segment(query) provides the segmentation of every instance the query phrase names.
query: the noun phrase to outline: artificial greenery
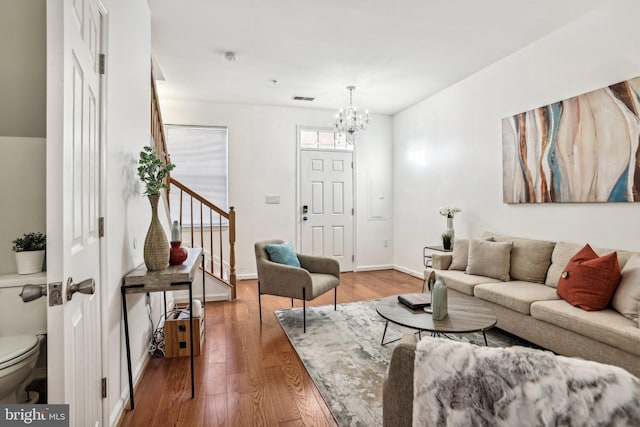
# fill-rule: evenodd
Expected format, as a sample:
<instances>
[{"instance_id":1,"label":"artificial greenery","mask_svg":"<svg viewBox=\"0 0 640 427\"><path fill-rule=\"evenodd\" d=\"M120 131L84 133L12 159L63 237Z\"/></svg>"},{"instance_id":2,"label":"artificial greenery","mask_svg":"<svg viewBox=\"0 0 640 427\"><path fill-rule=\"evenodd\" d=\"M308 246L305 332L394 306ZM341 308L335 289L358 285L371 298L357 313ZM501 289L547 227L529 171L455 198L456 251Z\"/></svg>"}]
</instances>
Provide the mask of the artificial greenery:
<instances>
[{"instance_id":1,"label":"artificial greenery","mask_svg":"<svg viewBox=\"0 0 640 427\"><path fill-rule=\"evenodd\" d=\"M446 232L441 235L443 243L443 247L448 250L451 246L451 242L453 235L450 233Z\"/></svg>"},{"instance_id":2,"label":"artificial greenery","mask_svg":"<svg viewBox=\"0 0 640 427\"><path fill-rule=\"evenodd\" d=\"M39 232L32 232L30 233L26 233L21 237L13 241L13 251L19 252L46 250L46 237L43 233Z\"/></svg>"},{"instance_id":3,"label":"artificial greenery","mask_svg":"<svg viewBox=\"0 0 640 427\"><path fill-rule=\"evenodd\" d=\"M165 182L165 178L168 176L169 172L175 168L175 164L161 161L155 148L146 145L140 153L139 166L137 170L138 171L138 175L146 187L145 195L159 195L162 189L167 189L168 186Z\"/></svg>"}]
</instances>

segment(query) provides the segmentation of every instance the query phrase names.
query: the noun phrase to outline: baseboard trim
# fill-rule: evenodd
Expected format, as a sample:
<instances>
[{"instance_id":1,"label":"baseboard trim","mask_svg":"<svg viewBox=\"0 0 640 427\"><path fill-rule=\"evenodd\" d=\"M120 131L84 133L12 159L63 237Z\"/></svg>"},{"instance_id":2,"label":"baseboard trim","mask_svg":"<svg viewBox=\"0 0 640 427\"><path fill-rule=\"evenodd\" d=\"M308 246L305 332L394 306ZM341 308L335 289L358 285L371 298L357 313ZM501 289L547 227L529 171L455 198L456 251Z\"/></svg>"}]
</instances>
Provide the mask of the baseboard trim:
<instances>
[{"instance_id":1,"label":"baseboard trim","mask_svg":"<svg viewBox=\"0 0 640 427\"><path fill-rule=\"evenodd\" d=\"M124 382L124 388L121 392L120 398L116 403L111 413L109 421L111 427L120 425L125 414L124 410L129 401L129 388L128 383ZM151 359L149 353L145 350L143 357L134 370L133 376L134 382L134 395L136 392L140 382L150 360ZM126 371L126 365L123 365L123 366Z\"/></svg>"},{"instance_id":2,"label":"baseboard trim","mask_svg":"<svg viewBox=\"0 0 640 427\"><path fill-rule=\"evenodd\" d=\"M251 273L247 274L239 274L236 276L237 280L248 280L257 279L258 277L256 273Z\"/></svg>"},{"instance_id":3,"label":"baseboard trim","mask_svg":"<svg viewBox=\"0 0 640 427\"><path fill-rule=\"evenodd\" d=\"M420 279L424 279L424 272L419 272L403 267L399 265L395 265L394 264L393 269Z\"/></svg>"},{"instance_id":4,"label":"baseboard trim","mask_svg":"<svg viewBox=\"0 0 640 427\"><path fill-rule=\"evenodd\" d=\"M378 270L390 270L395 268L392 264L385 264L383 265L369 265L359 266L354 269L354 272L377 271Z\"/></svg>"}]
</instances>

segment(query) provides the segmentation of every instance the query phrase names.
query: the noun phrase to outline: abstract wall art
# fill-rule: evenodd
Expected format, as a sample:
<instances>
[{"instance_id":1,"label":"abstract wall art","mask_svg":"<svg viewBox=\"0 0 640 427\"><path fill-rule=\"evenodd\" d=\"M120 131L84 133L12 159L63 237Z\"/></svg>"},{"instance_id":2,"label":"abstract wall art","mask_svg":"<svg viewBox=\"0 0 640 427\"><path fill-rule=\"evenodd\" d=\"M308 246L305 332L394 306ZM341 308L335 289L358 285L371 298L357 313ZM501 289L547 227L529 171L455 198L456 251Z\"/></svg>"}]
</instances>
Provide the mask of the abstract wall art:
<instances>
[{"instance_id":1,"label":"abstract wall art","mask_svg":"<svg viewBox=\"0 0 640 427\"><path fill-rule=\"evenodd\" d=\"M503 141L503 203L607 202L640 202L640 76L626 81L503 119L502 125Z\"/></svg>"}]
</instances>

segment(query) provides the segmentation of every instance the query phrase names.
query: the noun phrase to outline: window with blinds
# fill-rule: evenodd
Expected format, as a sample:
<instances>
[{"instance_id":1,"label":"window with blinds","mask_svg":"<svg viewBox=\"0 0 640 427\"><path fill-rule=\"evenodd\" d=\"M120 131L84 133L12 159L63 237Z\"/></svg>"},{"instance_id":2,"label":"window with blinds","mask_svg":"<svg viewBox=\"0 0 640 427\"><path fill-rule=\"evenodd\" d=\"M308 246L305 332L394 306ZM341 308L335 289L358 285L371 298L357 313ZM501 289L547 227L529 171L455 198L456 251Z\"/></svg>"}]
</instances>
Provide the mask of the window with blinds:
<instances>
[{"instance_id":1,"label":"window with blinds","mask_svg":"<svg viewBox=\"0 0 640 427\"><path fill-rule=\"evenodd\" d=\"M171 173L172 177L179 181L222 209L228 211L228 129L224 127L213 127L166 125L165 132L167 143L167 147L171 160L176 166ZM180 190L170 191L171 215L173 220L180 220ZM200 202L193 200L193 226L209 226L211 221L208 214L200 220ZM182 225L191 225L191 205L190 198L184 195L182 205ZM213 225L218 225L220 221L220 216L214 213L213 218ZM222 224L226 226L226 219L222 218Z\"/></svg>"}]
</instances>

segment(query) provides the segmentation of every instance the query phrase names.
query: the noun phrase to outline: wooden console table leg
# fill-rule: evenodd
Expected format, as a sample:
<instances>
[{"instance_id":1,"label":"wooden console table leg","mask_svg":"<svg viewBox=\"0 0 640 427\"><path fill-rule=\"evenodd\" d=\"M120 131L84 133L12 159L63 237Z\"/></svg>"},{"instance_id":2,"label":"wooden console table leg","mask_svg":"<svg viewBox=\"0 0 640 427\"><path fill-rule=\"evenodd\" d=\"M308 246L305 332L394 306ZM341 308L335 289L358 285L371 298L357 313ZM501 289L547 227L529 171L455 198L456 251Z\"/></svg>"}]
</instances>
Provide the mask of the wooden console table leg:
<instances>
[{"instance_id":1,"label":"wooden console table leg","mask_svg":"<svg viewBox=\"0 0 640 427\"><path fill-rule=\"evenodd\" d=\"M135 406L134 401L134 395L132 375L131 360L130 341L129 337L128 318L128 314L126 302L126 295L125 288L121 286L121 292L123 309L124 319L126 350L127 359L128 377L130 396L130 409L133 410Z\"/></svg>"},{"instance_id":2,"label":"wooden console table leg","mask_svg":"<svg viewBox=\"0 0 640 427\"><path fill-rule=\"evenodd\" d=\"M191 396L192 400L195 396L194 377L194 350L193 345L194 347L193 320L193 310L192 287L192 283L190 283L189 288L189 296L190 318L190 352L191 374Z\"/></svg>"}]
</instances>

